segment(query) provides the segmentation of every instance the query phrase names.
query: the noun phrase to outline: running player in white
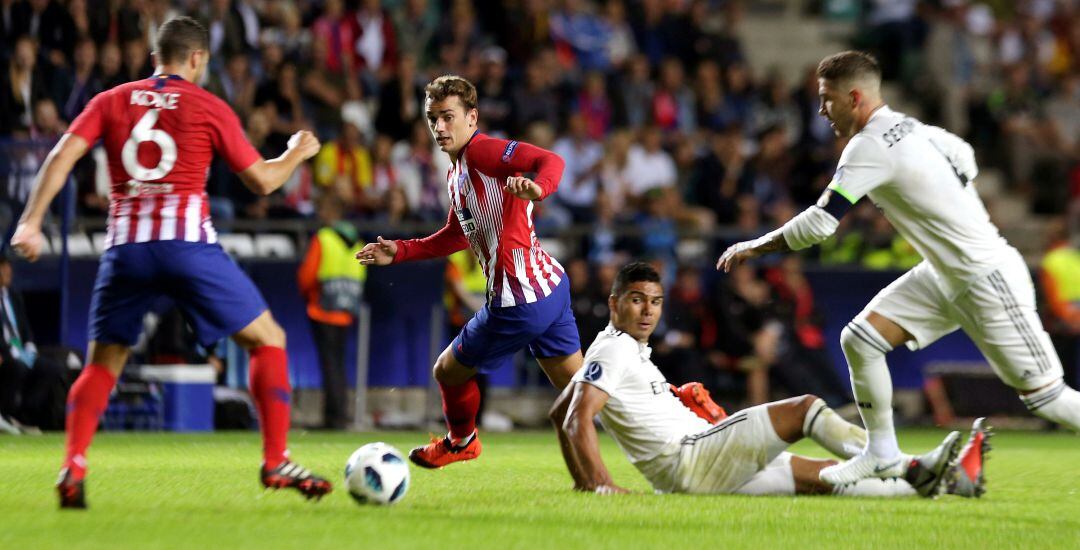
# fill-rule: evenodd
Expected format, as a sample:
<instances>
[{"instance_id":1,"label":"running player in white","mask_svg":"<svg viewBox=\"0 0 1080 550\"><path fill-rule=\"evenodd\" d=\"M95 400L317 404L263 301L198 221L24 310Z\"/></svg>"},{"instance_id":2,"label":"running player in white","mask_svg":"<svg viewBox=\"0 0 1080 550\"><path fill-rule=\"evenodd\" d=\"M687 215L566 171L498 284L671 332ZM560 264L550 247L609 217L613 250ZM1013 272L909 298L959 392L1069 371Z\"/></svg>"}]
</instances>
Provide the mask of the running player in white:
<instances>
[{"instance_id":1,"label":"running player in white","mask_svg":"<svg viewBox=\"0 0 1080 550\"><path fill-rule=\"evenodd\" d=\"M651 361L648 340L659 320L663 304L663 292L658 273L646 263L630 263L616 275L609 301L611 324L599 334L584 357L584 367L576 373L553 407L550 415L557 429L566 464L578 490L602 493L626 492L613 482L601 459L593 419L599 413L603 426L657 492L767 494L827 494L873 496L937 495L943 486L943 474L959 472L964 464L972 466L974 484L948 484L964 496L976 496L982 492L981 466L986 432L980 425L972 432L972 440L955 468L948 467L957 452L959 432L951 432L937 449L917 458L907 457L911 464L902 479L867 479L839 487L821 480L818 472L836 461L805 458L784 451L788 446L806 435L837 456L849 457L859 452L866 439L864 430L841 419L817 396L807 395L744 409L713 425L695 415L674 396L662 374Z\"/></svg>"},{"instance_id":2,"label":"running player in white","mask_svg":"<svg viewBox=\"0 0 1080 550\"><path fill-rule=\"evenodd\" d=\"M757 239L732 245L719 259L716 268L726 270L764 253L803 249L826 239L834 232L843 214L863 196L868 196L904 238L922 255L924 261L881 291L841 333L841 344L849 365L853 389L868 436L868 447L854 459L822 471L822 480L842 484L869 477L889 477L901 474L904 468L892 421L892 385L884 355L903 343L915 351L960 328L968 334L1003 381L1017 390L1026 406L1036 415L1080 432L1080 393L1064 385L1062 366L1036 312L1032 279L1022 256L998 234L972 184L978 170L971 147L955 135L889 109L880 95L881 70L873 56L848 50L823 59L818 68L821 115L827 117L838 137L850 137L833 179L819 201L780 228Z\"/></svg>"}]
</instances>

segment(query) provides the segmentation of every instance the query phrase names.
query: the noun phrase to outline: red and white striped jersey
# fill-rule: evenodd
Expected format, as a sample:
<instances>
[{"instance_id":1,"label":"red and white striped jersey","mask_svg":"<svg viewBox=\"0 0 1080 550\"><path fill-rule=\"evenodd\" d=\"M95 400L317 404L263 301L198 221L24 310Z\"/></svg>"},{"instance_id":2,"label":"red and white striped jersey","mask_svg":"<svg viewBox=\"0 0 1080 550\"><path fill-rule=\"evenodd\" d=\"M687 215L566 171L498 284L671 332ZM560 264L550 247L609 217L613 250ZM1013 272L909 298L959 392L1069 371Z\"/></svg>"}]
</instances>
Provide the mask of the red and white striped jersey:
<instances>
[{"instance_id":1,"label":"red and white striped jersey","mask_svg":"<svg viewBox=\"0 0 1080 550\"><path fill-rule=\"evenodd\" d=\"M96 95L70 126L68 133L80 136L91 145L100 138L105 149L111 180L109 219L105 247L162 240L215 243L217 239L210 217L205 182L208 169L215 153L221 154L234 172L241 172L262 157L246 138L239 119L226 103L198 86L174 75L157 75L150 78L124 84Z\"/></svg>"},{"instance_id":2,"label":"red and white striped jersey","mask_svg":"<svg viewBox=\"0 0 1080 550\"><path fill-rule=\"evenodd\" d=\"M447 184L451 207L446 225L428 238L397 241L398 249L394 263L446 256L470 246L478 259L487 279L488 304L492 307L505 307L535 302L551 294L564 277L563 267L542 249L536 236L532 220L533 203L504 191L506 178L523 173L536 173L534 180L542 189L541 200L551 195L557 187L564 168L564 161L554 153L526 143L496 139L477 132L448 170Z\"/></svg>"}]
</instances>

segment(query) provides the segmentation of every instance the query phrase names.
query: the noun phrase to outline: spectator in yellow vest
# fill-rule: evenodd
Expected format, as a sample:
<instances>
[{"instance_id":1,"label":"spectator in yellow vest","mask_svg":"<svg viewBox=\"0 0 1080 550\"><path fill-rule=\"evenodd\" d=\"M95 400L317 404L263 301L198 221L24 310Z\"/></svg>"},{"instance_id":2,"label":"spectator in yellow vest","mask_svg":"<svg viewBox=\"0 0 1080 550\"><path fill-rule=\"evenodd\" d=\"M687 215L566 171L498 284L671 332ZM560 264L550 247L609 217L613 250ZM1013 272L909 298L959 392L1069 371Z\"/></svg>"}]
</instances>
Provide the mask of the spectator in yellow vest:
<instances>
[{"instance_id":1,"label":"spectator in yellow vest","mask_svg":"<svg viewBox=\"0 0 1080 550\"><path fill-rule=\"evenodd\" d=\"M1052 338L1065 371L1065 381L1075 386L1080 365L1080 233L1073 235L1071 239L1064 239L1065 230L1062 224L1054 229L1053 243L1041 263L1040 276L1043 292L1048 306L1046 327Z\"/></svg>"},{"instance_id":2,"label":"spectator in yellow vest","mask_svg":"<svg viewBox=\"0 0 1080 550\"><path fill-rule=\"evenodd\" d=\"M343 206L339 198L330 193L324 193L320 199L317 214L323 226L313 237L297 275L298 286L307 303L307 312L312 324L314 340L319 354L324 394L324 427L331 429L343 429L347 426L346 409L346 380L345 351L348 331L354 321L362 296L363 283L366 278L366 267L357 263L353 257L364 246L354 225L342 219Z\"/></svg>"}]
</instances>

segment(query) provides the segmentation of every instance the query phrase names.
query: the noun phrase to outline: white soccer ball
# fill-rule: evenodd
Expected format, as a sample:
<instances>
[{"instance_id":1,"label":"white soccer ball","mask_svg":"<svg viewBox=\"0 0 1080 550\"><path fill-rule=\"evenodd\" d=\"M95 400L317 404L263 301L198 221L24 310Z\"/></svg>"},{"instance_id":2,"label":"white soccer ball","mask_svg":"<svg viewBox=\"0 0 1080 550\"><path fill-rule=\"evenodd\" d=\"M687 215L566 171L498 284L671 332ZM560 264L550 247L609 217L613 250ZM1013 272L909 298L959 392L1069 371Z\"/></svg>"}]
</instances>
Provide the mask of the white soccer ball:
<instances>
[{"instance_id":1,"label":"white soccer ball","mask_svg":"<svg viewBox=\"0 0 1080 550\"><path fill-rule=\"evenodd\" d=\"M399 451L393 447L383 442L376 442L364 445L355 451L348 459L345 469L345 481L350 495L359 503L392 504L402 499L407 492L410 475L407 463Z\"/></svg>"}]
</instances>

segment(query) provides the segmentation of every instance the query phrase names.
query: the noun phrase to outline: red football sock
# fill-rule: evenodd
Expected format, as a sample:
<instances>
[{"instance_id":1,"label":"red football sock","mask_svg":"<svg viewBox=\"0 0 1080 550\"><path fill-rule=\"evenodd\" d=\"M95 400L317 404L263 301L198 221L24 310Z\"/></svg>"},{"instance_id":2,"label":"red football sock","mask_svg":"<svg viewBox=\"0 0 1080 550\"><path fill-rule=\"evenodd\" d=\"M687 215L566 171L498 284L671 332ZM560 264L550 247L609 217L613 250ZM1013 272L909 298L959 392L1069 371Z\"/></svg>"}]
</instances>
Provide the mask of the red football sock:
<instances>
[{"instance_id":1,"label":"red football sock","mask_svg":"<svg viewBox=\"0 0 1080 550\"><path fill-rule=\"evenodd\" d=\"M439 384L442 396L444 414L451 438L455 442L465 439L472 435L476 428L476 417L478 413L480 404L480 392L475 377L462 384L454 386L449 386L440 382Z\"/></svg>"},{"instance_id":2,"label":"red football sock","mask_svg":"<svg viewBox=\"0 0 1080 550\"><path fill-rule=\"evenodd\" d=\"M117 380L105 367L88 363L70 390L67 400L67 412L65 425L66 437L66 453L64 465L76 480L84 479L86 471L85 453L97 429L100 418L107 408L109 395Z\"/></svg>"},{"instance_id":3,"label":"red football sock","mask_svg":"<svg viewBox=\"0 0 1080 550\"><path fill-rule=\"evenodd\" d=\"M290 403L291 389L288 376L286 351L282 348L273 346L263 346L250 350L249 388L255 401L259 417L263 441L264 465L271 470L287 458L287 434L290 424Z\"/></svg>"}]
</instances>

